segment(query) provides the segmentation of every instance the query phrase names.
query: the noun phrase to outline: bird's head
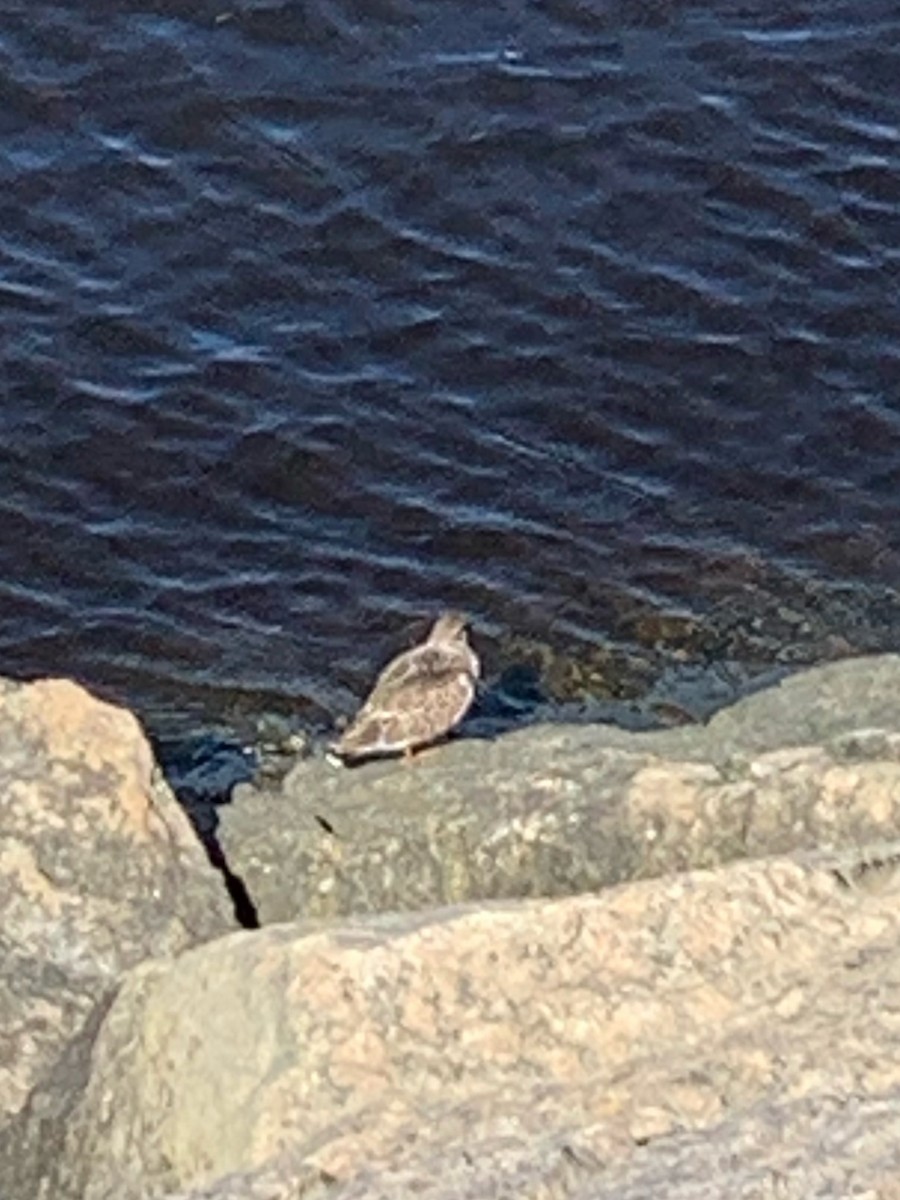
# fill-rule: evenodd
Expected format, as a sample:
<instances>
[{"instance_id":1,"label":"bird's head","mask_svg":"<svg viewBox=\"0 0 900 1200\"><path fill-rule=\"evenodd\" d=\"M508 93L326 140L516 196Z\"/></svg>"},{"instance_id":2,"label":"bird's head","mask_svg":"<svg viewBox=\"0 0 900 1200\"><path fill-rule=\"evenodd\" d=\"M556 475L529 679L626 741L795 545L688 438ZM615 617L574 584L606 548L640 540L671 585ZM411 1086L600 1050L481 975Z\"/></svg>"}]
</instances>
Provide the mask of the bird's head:
<instances>
[{"instance_id":1,"label":"bird's head","mask_svg":"<svg viewBox=\"0 0 900 1200\"><path fill-rule=\"evenodd\" d=\"M458 642L466 642L466 633L469 622L468 616L462 613L453 611L444 613L437 619L429 634L427 641L433 644L446 645Z\"/></svg>"}]
</instances>

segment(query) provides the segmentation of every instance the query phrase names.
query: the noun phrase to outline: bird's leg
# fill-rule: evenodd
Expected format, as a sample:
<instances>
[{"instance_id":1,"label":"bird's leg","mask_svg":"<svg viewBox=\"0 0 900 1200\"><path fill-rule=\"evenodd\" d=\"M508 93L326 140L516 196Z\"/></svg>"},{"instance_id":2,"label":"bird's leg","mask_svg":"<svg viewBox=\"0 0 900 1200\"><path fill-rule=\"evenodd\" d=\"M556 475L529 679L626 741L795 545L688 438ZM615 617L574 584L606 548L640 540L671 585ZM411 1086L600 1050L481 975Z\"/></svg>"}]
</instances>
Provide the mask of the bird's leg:
<instances>
[{"instance_id":1,"label":"bird's leg","mask_svg":"<svg viewBox=\"0 0 900 1200\"><path fill-rule=\"evenodd\" d=\"M402 758L405 765L415 765L419 763L424 759L430 757L438 747L430 743L425 744L412 747L405 747Z\"/></svg>"}]
</instances>

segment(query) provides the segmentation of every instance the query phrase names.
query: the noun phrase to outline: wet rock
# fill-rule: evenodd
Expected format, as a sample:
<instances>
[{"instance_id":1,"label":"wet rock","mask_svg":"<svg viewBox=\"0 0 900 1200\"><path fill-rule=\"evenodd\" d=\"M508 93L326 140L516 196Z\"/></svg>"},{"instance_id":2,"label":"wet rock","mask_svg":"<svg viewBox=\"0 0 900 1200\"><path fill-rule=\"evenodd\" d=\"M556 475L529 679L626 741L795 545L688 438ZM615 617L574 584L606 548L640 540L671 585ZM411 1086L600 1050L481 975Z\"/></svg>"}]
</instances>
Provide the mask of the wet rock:
<instances>
[{"instance_id":1,"label":"wet rock","mask_svg":"<svg viewBox=\"0 0 900 1200\"><path fill-rule=\"evenodd\" d=\"M233 803L220 809L220 840L230 866L246 887L261 922L429 907L463 901L577 894L636 878L801 848L854 845L891 836L900 826L900 760L889 739L900 726L900 657L886 656L834 664L805 672L721 711L706 724L638 734L599 725L538 725L493 740L462 739L428 752L411 766L393 760L342 771L317 758L298 762L281 784L236 788Z\"/></svg>"},{"instance_id":2,"label":"wet rock","mask_svg":"<svg viewBox=\"0 0 900 1200\"><path fill-rule=\"evenodd\" d=\"M105 1016L91 1055L91 1078L71 1112L61 1153L47 1158L41 1195L60 1200L149 1200L166 1195L217 1200L329 1195L334 1200L401 1198L563 1197L888 1195L895 1183L900 1114L900 1031L894 999L900 989L900 845L884 850L885 884L879 891L855 886L858 857L779 858L622 886L605 894L352 920L331 929L280 927L229 936L168 961L144 965L131 973Z\"/></svg>"},{"instance_id":3,"label":"wet rock","mask_svg":"<svg viewBox=\"0 0 900 1200\"><path fill-rule=\"evenodd\" d=\"M123 972L149 956L172 954L235 926L220 878L208 865L182 811L156 773L150 749L136 719L126 711L98 701L73 682L49 679L26 685L0 679L0 1083L0 1111L8 1116L19 1111L35 1084L46 1076L98 1005L110 996ZM13 1193L0 1187L4 1199Z\"/></svg>"}]
</instances>

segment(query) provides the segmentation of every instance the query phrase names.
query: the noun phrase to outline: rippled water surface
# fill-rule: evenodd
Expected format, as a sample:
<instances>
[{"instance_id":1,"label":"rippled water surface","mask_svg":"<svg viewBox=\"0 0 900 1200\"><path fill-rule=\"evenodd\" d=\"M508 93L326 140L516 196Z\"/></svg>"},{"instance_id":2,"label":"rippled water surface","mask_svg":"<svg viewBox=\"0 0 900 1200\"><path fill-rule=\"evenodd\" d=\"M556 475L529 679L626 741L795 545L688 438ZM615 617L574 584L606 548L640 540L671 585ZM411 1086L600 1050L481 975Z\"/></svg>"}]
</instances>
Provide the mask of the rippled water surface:
<instances>
[{"instance_id":1,"label":"rippled water surface","mask_svg":"<svg viewBox=\"0 0 900 1200\"><path fill-rule=\"evenodd\" d=\"M898 644L900 602L900 8L873 0L680 4L407 0L5 4L0 15L0 329L0 671L72 674L137 707L154 729L232 722L274 708L322 725L352 706L376 666L446 603L470 610L490 674L530 662L546 695L637 694L672 672L711 668L737 672Z\"/></svg>"}]
</instances>

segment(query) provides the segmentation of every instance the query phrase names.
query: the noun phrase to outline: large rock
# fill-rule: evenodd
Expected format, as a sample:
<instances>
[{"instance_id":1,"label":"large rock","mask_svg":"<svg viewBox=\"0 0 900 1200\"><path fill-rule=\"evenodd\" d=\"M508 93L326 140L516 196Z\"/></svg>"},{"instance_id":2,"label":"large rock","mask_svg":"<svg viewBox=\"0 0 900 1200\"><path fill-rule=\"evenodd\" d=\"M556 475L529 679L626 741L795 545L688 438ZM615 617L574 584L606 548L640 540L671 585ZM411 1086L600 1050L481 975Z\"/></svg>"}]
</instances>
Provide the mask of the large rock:
<instances>
[{"instance_id":1,"label":"large rock","mask_svg":"<svg viewBox=\"0 0 900 1200\"><path fill-rule=\"evenodd\" d=\"M300 762L279 787L240 787L221 813L220 839L232 870L242 879L263 923L368 912L417 909L471 900L576 894L633 879L750 856L823 846L855 845L892 835L900 826L900 657L886 656L834 664L805 672L718 713L706 726L638 734L596 725L531 727L495 740L461 740L430 751L411 767L393 760L341 771L318 758Z\"/></svg>"},{"instance_id":2,"label":"large rock","mask_svg":"<svg viewBox=\"0 0 900 1200\"><path fill-rule=\"evenodd\" d=\"M27 685L0 680L0 1079L0 1113L11 1115L22 1107L32 1087L45 1076L100 1002L109 997L123 971L151 956L168 955L235 927L221 878L210 867L182 811L156 773L149 745L132 714L97 700L71 681L47 680Z\"/></svg>"},{"instance_id":3,"label":"large rock","mask_svg":"<svg viewBox=\"0 0 900 1200\"><path fill-rule=\"evenodd\" d=\"M195 1200L283 1200L300 1195L345 1200L516 1197L780 1197L896 1195L900 1138L900 887L893 873L897 845L869 863L775 859L623 886L599 895L351 921L332 929L275 928L235 935L132 972L106 1015L94 1046L88 1086L72 1110L65 1140L30 1200L149 1200L183 1189Z\"/></svg>"}]
</instances>

